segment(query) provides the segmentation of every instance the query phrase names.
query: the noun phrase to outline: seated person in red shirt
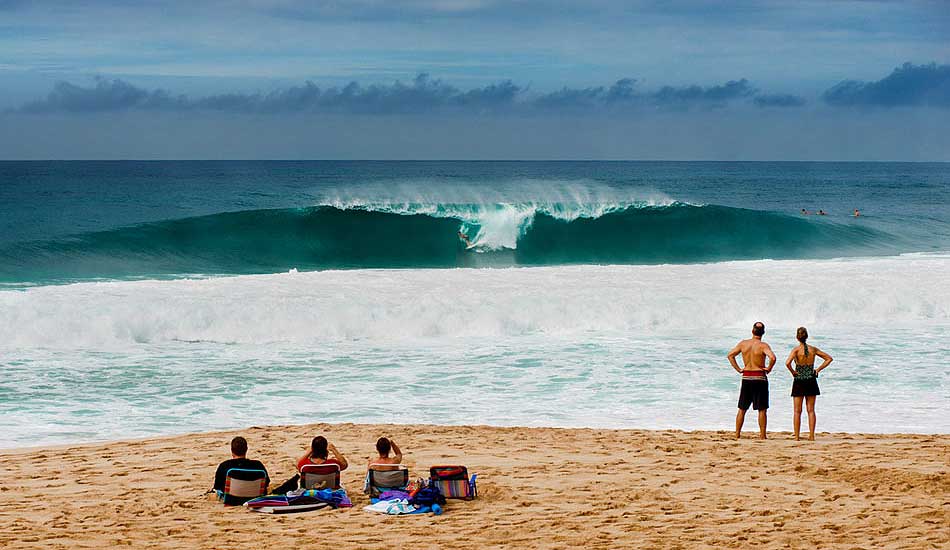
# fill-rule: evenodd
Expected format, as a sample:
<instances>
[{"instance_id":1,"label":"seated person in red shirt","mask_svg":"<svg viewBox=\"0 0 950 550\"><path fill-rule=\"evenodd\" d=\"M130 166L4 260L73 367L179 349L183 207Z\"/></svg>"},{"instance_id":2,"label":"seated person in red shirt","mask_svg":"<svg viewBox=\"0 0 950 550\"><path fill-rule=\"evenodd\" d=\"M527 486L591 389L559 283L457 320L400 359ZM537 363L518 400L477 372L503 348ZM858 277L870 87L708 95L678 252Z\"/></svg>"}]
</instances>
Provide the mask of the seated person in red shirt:
<instances>
[{"instance_id":1,"label":"seated person in red shirt","mask_svg":"<svg viewBox=\"0 0 950 550\"><path fill-rule=\"evenodd\" d=\"M348 464L344 456L338 451L334 445L330 443L322 436L318 436L312 439L310 448L297 462L297 470L300 471L301 467L307 464L322 464L329 463L338 465L341 471L346 469ZM328 458L328 453L332 453L334 458Z\"/></svg>"},{"instance_id":2,"label":"seated person in red shirt","mask_svg":"<svg viewBox=\"0 0 950 550\"><path fill-rule=\"evenodd\" d=\"M223 491L228 470L234 468L250 470L263 470L266 475L266 470L263 464L257 460L250 460L246 458L248 447L246 439L240 436L233 438L230 445L231 447L232 459L224 461L219 465L215 474L213 490ZM268 476L267 481L270 481Z\"/></svg>"}]
</instances>

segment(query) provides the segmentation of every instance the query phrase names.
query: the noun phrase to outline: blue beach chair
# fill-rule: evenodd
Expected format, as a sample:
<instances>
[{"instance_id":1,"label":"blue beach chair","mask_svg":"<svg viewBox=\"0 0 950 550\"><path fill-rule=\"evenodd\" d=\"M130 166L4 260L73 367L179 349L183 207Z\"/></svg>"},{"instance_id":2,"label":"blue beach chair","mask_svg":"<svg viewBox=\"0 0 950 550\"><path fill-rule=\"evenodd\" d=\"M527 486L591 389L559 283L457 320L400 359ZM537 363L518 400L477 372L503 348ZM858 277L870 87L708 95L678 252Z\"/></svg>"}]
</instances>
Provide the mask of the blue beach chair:
<instances>
[{"instance_id":1,"label":"blue beach chair","mask_svg":"<svg viewBox=\"0 0 950 550\"><path fill-rule=\"evenodd\" d=\"M372 497L376 497L382 493L391 490L405 490L409 483L409 472L407 467L403 465L381 464L371 464L367 472L366 482L364 488L364 492Z\"/></svg>"}]
</instances>

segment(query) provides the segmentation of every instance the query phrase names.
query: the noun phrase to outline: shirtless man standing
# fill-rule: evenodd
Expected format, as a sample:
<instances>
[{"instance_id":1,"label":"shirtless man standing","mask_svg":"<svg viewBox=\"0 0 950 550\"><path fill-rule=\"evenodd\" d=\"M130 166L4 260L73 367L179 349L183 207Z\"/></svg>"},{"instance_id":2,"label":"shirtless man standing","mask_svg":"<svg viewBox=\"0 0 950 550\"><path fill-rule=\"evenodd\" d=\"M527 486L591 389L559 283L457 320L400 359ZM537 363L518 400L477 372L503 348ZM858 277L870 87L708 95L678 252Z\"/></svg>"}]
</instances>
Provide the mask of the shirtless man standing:
<instances>
[{"instance_id":1,"label":"shirtless man standing","mask_svg":"<svg viewBox=\"0 0 950 550\"><path fill-rule=\"evenodd\" d=\"M746 412L751 404L758 413L758 423L760 431L760 439L766 439L767 411L769 404L767 375L772 369L776 362L776 357L768 344L762 341L765 330L764 323L756 322L752 329L752 338L740 341L728 354L728 359L734 369L742 375L742 380L736 419L736 439L740 439ZM741 353L743 360L743 368L739 367L735 358ZM769 365L765 366L765 357L769 358Z\"/></svg>"}]
</instances>

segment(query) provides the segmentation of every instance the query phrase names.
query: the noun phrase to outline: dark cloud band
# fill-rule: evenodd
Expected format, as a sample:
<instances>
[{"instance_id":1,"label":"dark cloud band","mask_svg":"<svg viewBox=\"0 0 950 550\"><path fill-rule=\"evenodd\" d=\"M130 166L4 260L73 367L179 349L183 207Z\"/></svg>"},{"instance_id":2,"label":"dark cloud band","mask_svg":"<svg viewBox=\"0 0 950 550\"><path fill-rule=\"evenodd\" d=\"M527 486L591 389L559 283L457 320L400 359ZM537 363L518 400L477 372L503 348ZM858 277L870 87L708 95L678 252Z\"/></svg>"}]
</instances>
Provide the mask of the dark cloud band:
<instances>
[{"instance_id":1,"label":"dark cloud band","mask_svg":"<svg viewBox=\"0 0 950 550\"><path fill-rule=\"evenodd\" d=\"M46 98L28 103L15 110L22 113L89 113L115 111L209 111L234 113L329 113L377 115L443 113L503 113L538 114L656 109L686 110L694 108L713 109L744 102L763 108L796 108L806 104L805 98L790 94L761 94L745 78L711 86L665 86L653 91L640 90L635 79L624 78L610 85L579 88L566 87L549 93L535 93L509 80L467 90L463 90L421 73L411 82L364 86L354 81L342 87L320 87L311 82L266 93L232 93L193 98L160 89L145 89L119 79L98 78L93 86L85 87L66 82L57 83ZM906 63L882 79L872 82L845 80L823 93L822 98L828 105L842 107L867 106L887 107L906 106L950 107L950 65L917 65Z\"/></svg>"},{"instance_id":2,"label":"dark cloud band","mask_svg":"<svg viewBox=\"0 0 950 550\"><path fill-rule=\"evenodd\" d=\"M866 107L928 106L939 107L950 107L950 65L937 65L936 63L917 65L906 63L896 69L889 75L877 81L867 82L846 79L825 92L822 97L828 104L837 106Z\"/></svg>"},{"instance_id":3,"label":"dark cloud band","mask_svg":"<svg viewBox=\"0 0 950 550\"><path fill-rule=\"evenodd\" d=\"M364 86L352 81L347 86L322 88L311 82L267 93L231 93L192 98L160 89L145 89L119 79L98 78L93 86L85 87L66 82L57 83L46 98L28 103L16 110L23 113L87 113L130 110L149 111L211 111L241 113L292 113L319 112L365 114L413 114L451 112L490 113L500 112L540 113L634 109L639 108L669 109L716 108L755 97L756 91L746 79L730 81L720 85L675 87L666 86L654 91L639 91L634 79L621 79L611 85L581 88L565 88L549 93L532 94L528 88L506 81L467 90L462 90L421 73L411 82Z\"/></svg>"}]
</instances>

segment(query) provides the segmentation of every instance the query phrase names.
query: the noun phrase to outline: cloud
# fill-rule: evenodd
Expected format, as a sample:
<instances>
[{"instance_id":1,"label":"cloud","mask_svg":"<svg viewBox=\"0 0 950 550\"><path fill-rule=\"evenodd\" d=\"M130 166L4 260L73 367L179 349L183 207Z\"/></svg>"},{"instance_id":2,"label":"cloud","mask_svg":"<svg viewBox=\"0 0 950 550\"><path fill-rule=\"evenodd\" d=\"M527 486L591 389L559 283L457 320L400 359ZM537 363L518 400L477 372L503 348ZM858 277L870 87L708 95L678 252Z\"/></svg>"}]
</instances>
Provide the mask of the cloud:
<instances>
[{"instance_id":1,"label":"cloud","mask_svg":"<svg viewBox=\"0 0 950 550\"><path fill-rule=\"evenodd\" d=\"M57 83L46 99L28 103L19 110L28 113L61 112L72 112L77 113L137 109L171 109L183 107L188 104L184 96L172 97L169 92L159 89L150 91L137 87L118 79L114 80L97 78L95 87L85 88L66 82Z\"/></svg>"},{"instance_id":2,"label":"cloud","mask_svg":"<svg viewBox=\"0 0 950 550\"><path fill-rule=\"evenodd\" d=\"M756 90L746 79L729 81L724 84L706 87L695 85L679 87L665 86L654 92L640 92L635 88L636 80L626 78L617 81L610 87L566 88L534 98L532 104L536 107L544 109L567 109L571 110L603 108L614 108L627 106L653 107L682 109L693 107L721 107L731 102L743 99L755 94Z\"/></svg>"},{"instance_id":3,"label":"cloud","mask_svg":"<svg viewBox=\"0 0 950 550\"><path fill-rule=\"evenodd\" d=\"M68 82L58 82L45 99L24 104L18 111L25 113L85 113L107 111L150 110L194 110L248 113L329 112L364 114L408 114L462 109L469 110L501 110L512 104L524 89L508 81L464 91L431 78L426 74L419 74L409 85L398 81L390 85L362 86L354 81L343 87L321 88L312 82L267 93L246 94L242 93L221 94L192 99L182 95L175 96L163 89L149 90L135 86L123 80L98 78L93 88L81 87Z\"/></svg>"},{"instance_id":4,"label":"cloud","mask_svg":"<svg viewBox=\"0 0 950 550\"><path fill-rule=\"evenodd\" d=\"M818 0L737 1L733 2L630 0L517 0L209 0L189 3L178 0L88 0L77 10L75 0L0 0L9 32L0 34L0 55L43 84L29 93L48 93L50 81L61 78L86 87L76 75L99 74L195 95L250 90L312 79L323 88L355 80L363 84L388 83L397 77L410 84L415 73L430 72L458 86L481 85L509 77L547 92L567 84L572 90L611 85L602 75L637 76L641 85L706 86L741 77L778 91L808 92L809 99L847 76L884 76L893 66L894 52L902 52L899 60L943 60L950 14L939 2L868 2L857 6L849 0L822 5ZM0 74L0 88L25 87L16 76ZM18 104L22 97L0 97L0 109ZM839 73L841 66L853 66L855 73ZM744 29L741 42L736 40L737 29Z\"/></svg>"},{"instance_id":5,"label":"cloud","mask_svg":"<svg viewBox=\"0 0 950 550\"><path fill-rule=\"evenodd\" d=\"M757 96L753 99L753 103L759 107L800 107L806 105L806 100L799 96L791 94L762 94Z\"/></svg>"},{"instance_id":6,"label":"cloud","mask_svg":"<svg viewBox=\"0 0 950 550\"><path fill-rule=\"evenodd\" d=\"M938 65L934 63L918 65L904 63L889 75L877 81L868 82L852 80L845 80L824 92L822 97L825 102L833 106L876 107L921 106L950 107L950 65Z\"/></svg>"},{"instance_id":7,"label":"cloud","mask_svg":"<svg viewBox=\"0 0 950 550\"><path fill-rule=\"evenodd\" d=\"M225 94L198 99L190 103L190 108L237 112L337 112L363 114L408 114L460 109L485 110L501 110L512 104L523 89L507 81L465 91L431 78L424 73L418 75L409 85L398 81L390 85L373 85L365 87L356 82L352 82L341 88L331 87L323 89L311 82L266 94Z\"/></svg>"},{"instance_id":8,"label":"cloud","mask_svg":"<svg viewBox=\"0 0 950 550\"><path fill-rule=\"evenodd\" d=\"M751 96L757 92L745 78L737 81L730 81L721 86L703 87L695 85L683 87L676 87L666 86L662 88L653 95L653 99L658 105L681 106L697 103L712 106L720 106L730 101Z\"/></svg>"},{"instance_id":9,"label":"cloud","mask_svg":"<svg viewBox=\"0 0 950 550\"><path fill-rule=\"evenodd\" d=\"M231 93L192 98L162 89L145 89L119 79L97 78L93 87L83 87L67 82L58 82L45 99L29 102L14 111L24 113L89 113L109 111L211 111L235 113L279 113L410 114L459 112L482 113L518 111L526 114L557 111L593 111L640 107L674 108L717 107L752 96L756 90L744 79L706 87L696 85L683 87L665 86L653 92L638 91L635 79L626 78L618 80L611 85L576 88L565 87L550 93L529 94L529 89L507 80L481 87L463 90L422 73L408 83L397 81L388 85L362 85L354 81L342 87L320 87L312 82L264 93Z\"/></svg>"}]
</instances>

